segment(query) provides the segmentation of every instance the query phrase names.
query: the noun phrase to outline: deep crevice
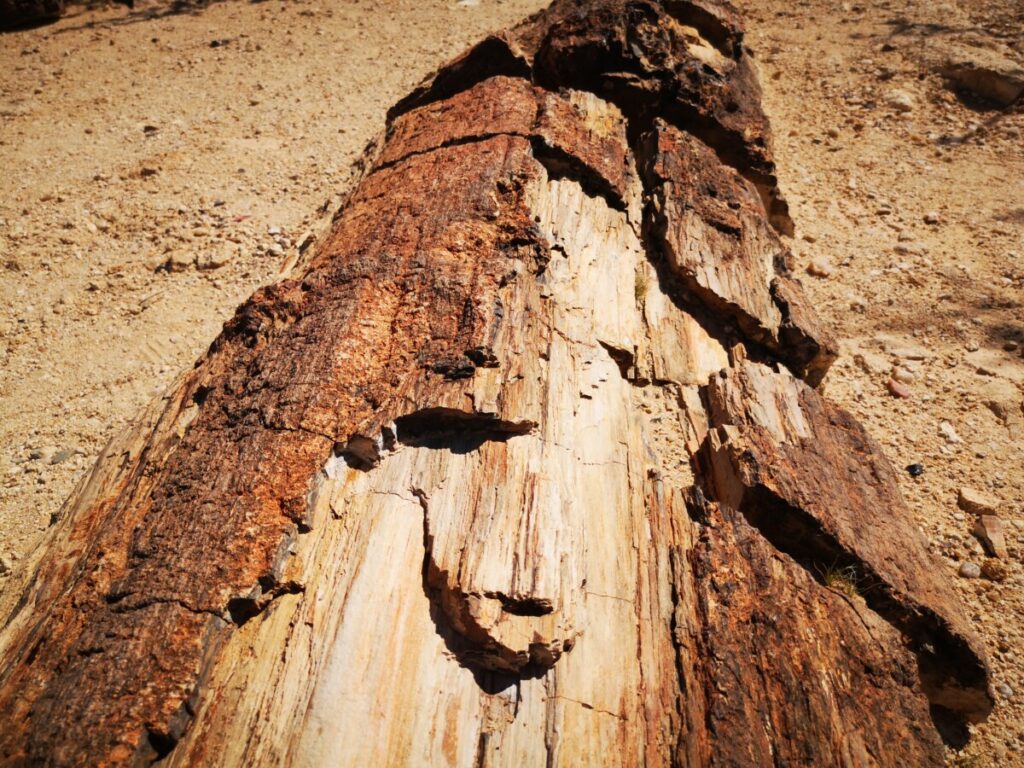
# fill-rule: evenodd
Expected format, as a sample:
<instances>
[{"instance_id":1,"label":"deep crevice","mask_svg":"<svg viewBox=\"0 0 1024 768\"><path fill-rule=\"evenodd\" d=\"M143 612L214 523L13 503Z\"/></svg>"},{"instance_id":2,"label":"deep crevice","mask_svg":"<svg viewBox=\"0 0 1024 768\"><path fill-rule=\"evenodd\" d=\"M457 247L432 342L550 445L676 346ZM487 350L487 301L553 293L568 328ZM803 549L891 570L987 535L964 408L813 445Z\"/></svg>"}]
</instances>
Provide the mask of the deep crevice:
<instances>
[{"instance_id":1,"label":"deep crevice","mask_svg":"<svg viewBox=\"0 0 1024 768\"><path fill-rule=\"evenodd\" d=\"M820 584L827 586L827 574L838 570L848 574L867 607L901 634L907 647L917 658L922 689L932 706L946 711L960 721L976 718L991 708L986 691L986 672L968 645L950 630L941 617L903 595L899 595L866 563L845 547L810 514L789 504L765 487L759 485L746 489L739 510L746 520L777 550L789 556Z\"/></svg>"},{"instance_id":2,"label":"deep crevice","mask_svg":"<svg viewBox=\"0 0 1024 768\"><path fill-rule=\"evenodd\" d=\"M513 615L528 617L538 617L551 614L554 610L550 600L538 598L517 598L508 596L502 593L485 593L485 597L496 599L501 603L503 612Z\"/></svg>"},{"instance_id":3,"label":"deep crevice","mask_svg":"<svg viewBox=\"0 0 1024 768\"><path fill-rule=\"evenodd\" d=\"M410 151L398 157L377 165L369 171L370 176L395 167L413 158L429 154L454 147L471 144L479 143L504 136L518 137L529 140L530 136L511 131L509 132L482 132L460 136L445 140L438 144L427 148Z\"/></svg>"},{"instance_id":4,"label":"deep crevice","mask_svg":"<svg viewBox=\"0 0 1024 768\"><path fill-rule=\"evenodd\" d=\"M567 179L577 182L587 195L603 199L611 209L622 212L626 210L625 202L615 190L613 185L596 170L571 153L546 143L541 136L530 136L530 141L534 158L543 165L550 179Z\"/></svg>"},{"instance_id":5,"label":"deep crevice","mask_svg":"<svg viewBox=\"0 0 1024 768\"><path fill-rule=\"evenodd\" d=\"M421 578L422 587L429 604L429 614L438 635L459 665L470 671L481 690L491 696L517 685L523 680L543 677L554 662L546 648L536 648L531 644L526 659L511 657L511 651L501 647L477 625L468 611L467 596L448 589L446 574L438 568L433 556L433 539L429 527L429 500L422 490L413 488L412 493L418 498L423 514L423 536L424 556ZM571 651L571 645L567 645L565 652Z\"/></svg>"},{"instance_id":6,"label":"deep crevice","mask_svg":"<svg viewBox=\"0 0 1024 768\"><path fill-rule=\"evenodd\" d=\"M157 757L151 762L155 763L164 760L174 749L177 745L179 740L170 734L162 733L152 729L147 729L147 737L149 745Z\"/></svg>"},{"instance_id":7,"label":"deep crevice","mask_svg":"<svg viewBox=\"0 0 1024 768\"><path fill-rule=\"evenodd\" d=\"M229 600L226 610L233 623L238 626L242 626L251 619L265 612L272 603L279 597L286 594L300 594L305 592L305 585L294 581L280 582L274 581L268 577L264 577L260 579L261 585L266 584L259 595L254 597L237 597Z\"/></svg>"},{"instance_id":8,"label":"deep crevice","mask_svg":"<svg viewBox=\"0 0 1024 768\"><path fill-rule=\"evenodd\" d=\"M678 309L692 316L707 334L729 352L737 343L743 343L747 358L772 367L779 362L779 356L768 346L760 341L764 336L763 329L750 327L750 323L741 323L740 319L745 313L716 295L670 265L663 246L667 222L652 200L659 194L656 188L649 187L645 181L645 193L652 199L645 207L641 239L646 257L655 271L662 291Z\"/></svg>"},{"instance_id":9,"label":"deep crevice","mask_svg":"<svg viewBox=\"0 0 1024 768\"><path fill-rule=\"evenodd\" d=\"M514 421L500 419L496 414L484 412L469 412L451 408L436 407L423 409L395 419L397 442L410 446L450 450L456 453L466 453L477 449L485 442L492 441L503 442L512 437L527 434L536 428L536 423L528 420Z\"/></svg>"},{"instance_id":10,"label":"deep crevice","mask_svg":"<svg viewBox=\"0 0 1024 768\"><path fill-rule=\"evenodd\" d=\"M738 59L742 52L743 35L741 31L732 29L720 19L701 5L690 0L665 0L664 7L666 13L682 24L694 28L721 53L729 58Z\"/></svg>"}]
</instances>

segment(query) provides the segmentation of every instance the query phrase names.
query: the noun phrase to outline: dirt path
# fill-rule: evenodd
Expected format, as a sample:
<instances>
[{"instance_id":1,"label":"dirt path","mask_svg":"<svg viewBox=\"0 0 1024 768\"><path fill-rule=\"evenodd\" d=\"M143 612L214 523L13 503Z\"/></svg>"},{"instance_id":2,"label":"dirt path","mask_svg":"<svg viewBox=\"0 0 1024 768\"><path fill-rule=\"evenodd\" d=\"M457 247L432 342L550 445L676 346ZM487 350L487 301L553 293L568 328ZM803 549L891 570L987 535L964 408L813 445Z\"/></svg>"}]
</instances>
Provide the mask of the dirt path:
<instances>
[{"instance_id":1,"label":"dirt path","mask_svg":"<svg viewBox=\"0 0 1024 768\"><path fill-rule=\"evenodd\" d=\"M73 13L55 25L0 37L0 541L0 572L13 565L34 543L103 444L201 352L242 298L273 277L337 206L362 147L382 126L384 111L426 73L476 39L541 7L545 0L214 3L195 13L171 13L169 2L153 1ZM1009 1L833 3L744 2L775 133L781 180L797 222L796 250L808 291L841 337L845 354L827 380L828 393L864 421L898 466L924 465L919 478L905 474L903 489L939 560L962 592L992 655L1000 706L957 761L978 765L1024 764L1024 568L1024 413L1021 408L1024 379L1024 114L971 109L946 88L934 66L954 43L1021 60L1023 4ZM961 564L986 561L971 529L975 518L957 508L957 492L966 485L989 497L1003 521L1009 550L1004 581L957 576Z\"/></svg>"}]
</instances>

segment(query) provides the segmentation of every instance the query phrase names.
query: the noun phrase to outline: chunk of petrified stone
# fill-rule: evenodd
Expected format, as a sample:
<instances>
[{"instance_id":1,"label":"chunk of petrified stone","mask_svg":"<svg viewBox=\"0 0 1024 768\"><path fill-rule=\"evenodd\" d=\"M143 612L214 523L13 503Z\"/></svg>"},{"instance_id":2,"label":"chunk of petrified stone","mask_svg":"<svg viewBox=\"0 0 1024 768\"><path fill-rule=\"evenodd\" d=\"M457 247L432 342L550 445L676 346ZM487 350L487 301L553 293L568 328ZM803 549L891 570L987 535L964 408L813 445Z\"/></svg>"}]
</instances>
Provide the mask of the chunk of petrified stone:
<instances>
[{"instance_id":1,"label":"chunk of petrified stone","mask_svg":"<svg viewBox=\"0 0 1024 768\"><path fill-rule=\"evenodd\" d=\"M988 554L995 557L1004 558L1008 556L1002 524L999 518L993 515L983 514L976 519L973 527L974 534L982 544Z\"/></svg>"},{"instance_id":2,"label":"chunk of petrified stone","mask_svg":"<svg viewBox=\"0 0 1024 768\"><path fill-rule=\"evenodd\" d=\"M0 764L335 765L941 765L944 745L934 721L983 719L991 708L985 655L899 496L894 471L861 425L814 390L834 357L834 344L804 297L779 232L792 228L775 180L769 130L739 19L731 5L713 0L562 0L514 30L489 38L438 72L391 111L386 133L329 234L308 250L292 275L247 300L195 367L102 457L67 505L49 540L4 599L0 648Z\"/></svg>"}]
</instances>

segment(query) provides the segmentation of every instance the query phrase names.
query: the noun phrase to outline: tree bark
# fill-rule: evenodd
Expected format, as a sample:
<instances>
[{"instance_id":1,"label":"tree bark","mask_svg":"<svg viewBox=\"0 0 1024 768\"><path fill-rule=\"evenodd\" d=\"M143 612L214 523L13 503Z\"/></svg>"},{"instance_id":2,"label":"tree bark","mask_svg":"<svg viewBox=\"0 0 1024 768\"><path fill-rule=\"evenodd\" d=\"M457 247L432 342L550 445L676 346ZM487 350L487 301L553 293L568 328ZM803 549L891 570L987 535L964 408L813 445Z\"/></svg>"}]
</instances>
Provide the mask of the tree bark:
<instances>
[{"instance_id":1,"label":"tree bark","mask_svg":"<svg viewBox=\"0 0 1024 768\"><path fill-rule=\"evenodd\" d=\"M192 370L121 442L111 445L71 499L9 608L0 641L0 754L3 764L88 765L549 765L941 765L941 726L984 719L992 707L985 654L899 495L893 469L861 425L817 391L836 349L790 273L792 258L778 235L793 227L777 185L759 90L735 10L718 0L560 0L513 31L487 39L437 73L389 113L386 137L366 155L367 171L325 236L291 277L255 293Z\"/></svg>"},{"instance_id":2,"label":"tree bark","mask_svg":"<svg viewBox=\"0 0 1024 768\"><path fill-rule=\"evenodd\" d=\"M64 13L64 0L0 0L0 29L10 29L22 27L58 19Z\"/></svg>"}]
</instances>

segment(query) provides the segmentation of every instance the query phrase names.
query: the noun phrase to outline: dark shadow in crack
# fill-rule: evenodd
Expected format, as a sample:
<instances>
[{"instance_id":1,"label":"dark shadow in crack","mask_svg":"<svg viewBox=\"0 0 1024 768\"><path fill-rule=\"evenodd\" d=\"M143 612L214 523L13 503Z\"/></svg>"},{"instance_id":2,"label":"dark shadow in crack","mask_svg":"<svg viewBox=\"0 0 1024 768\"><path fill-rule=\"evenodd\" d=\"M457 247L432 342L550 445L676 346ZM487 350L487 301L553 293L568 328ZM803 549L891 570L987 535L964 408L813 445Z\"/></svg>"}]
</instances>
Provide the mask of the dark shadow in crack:
<instances>
[{"instance_id":1,"label":"dark shadow in crack","mask_svg":"<svg viewBox=\"0 0 1024 768\"><path fill-rule=\"evenodd\" d=\"M514 421L502 420L492 413L468 412L450 408L435 407L419 410L396 419L397 441L404 445L451 451L457 454L466 454L478 449L486 442L505 442L511 437L529 434L537 425L531 421Z\"/></svg>"}]
</instances>

